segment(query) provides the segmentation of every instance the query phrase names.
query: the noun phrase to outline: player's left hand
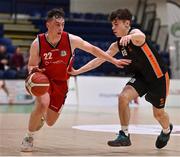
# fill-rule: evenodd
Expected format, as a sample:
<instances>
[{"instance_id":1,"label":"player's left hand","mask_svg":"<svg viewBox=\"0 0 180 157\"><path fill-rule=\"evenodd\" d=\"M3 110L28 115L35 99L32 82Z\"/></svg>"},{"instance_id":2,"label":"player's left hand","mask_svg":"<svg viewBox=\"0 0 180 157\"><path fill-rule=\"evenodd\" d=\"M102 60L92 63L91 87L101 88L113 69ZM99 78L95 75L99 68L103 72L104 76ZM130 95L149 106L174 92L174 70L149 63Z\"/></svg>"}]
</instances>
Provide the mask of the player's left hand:
<instances>
[{"instance_id":1,"label":"player's left hand","mask_svg":"<svg viewBox=\"0 0 180 157\"><path fill-rule=\"evenodd\" d=\"M29 75L30 74L37 72L42 72L42 74L45 70L45 68L34 67L33 69L29 71Z\"/></svg>"},{"instance_id":2,"label":"player's left hand","mask_svg":"<svg viewBox=\"0 0 180 157\"><path fill-rule=\"evenodd\" d=\"M124 66L131 64L132 61L129 59L115 59L115 65L120 68L124 68Z\"/></svg>"},{"instance_id":3,"label":"player's left hand","mask_svg":"<svg viewBox=\"0 0 180 157\"><path fill-rule=\"evenodd\" d=\"M73 75L78 75L79 73L79 71L74 69L72 66L70 71L67 71L68 74Z\"/></svg>"},{"instance_id":4,"label":"player's left hand","mask_svg":"<svg viewBox=\"0 0 180 157\"><path fill-rule=\"evenodd\" d=\"M123 46L127 46L130 42L131 38L131 35L127 35L122 37L121 38L119 42L119 44Z\"/></svg>"}]
</instances>

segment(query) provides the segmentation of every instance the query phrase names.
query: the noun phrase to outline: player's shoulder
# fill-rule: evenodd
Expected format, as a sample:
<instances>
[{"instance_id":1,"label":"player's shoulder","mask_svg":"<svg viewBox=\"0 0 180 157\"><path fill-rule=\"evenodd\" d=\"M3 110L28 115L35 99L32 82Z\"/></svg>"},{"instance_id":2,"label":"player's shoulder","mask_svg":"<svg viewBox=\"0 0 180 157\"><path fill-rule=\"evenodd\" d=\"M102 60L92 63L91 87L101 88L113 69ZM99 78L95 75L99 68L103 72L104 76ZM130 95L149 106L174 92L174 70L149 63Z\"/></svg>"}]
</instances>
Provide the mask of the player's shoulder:
<instances>
[{"instance_id":1,"label":"player's shoulder","mask_svg":"<svg viewBox=\"0 0 180 157\"><path fill-rule=\"evenodd\" d=\"M37 44L39 41L38 37L37 37L33 40L32 44Z\"/></svg>"},{"instance_id":2,"label":"player's shoulder","mask_svg":"<svg viewBox=\"0 0 180 157\"><path fill-rule=\"evenodd\" d=\"M72 40L82 40L82 38L76 35L72 34L69 33L69 39Z\"/></svg>"},{"instance_id":3,"label":"player's shoulder","mask_svg":"<svg viewBox=\"0 0 180 157\"><path fill-rule=\"evenodd\" d=\"M131 28L129 32L129 34L138 33L143 33L140 29L136 28Z\"/></svg>"},{"instance_id":4,"label":"player's shoulder","mask_svg":"<svg viewBox=\"0 0 180 157\"><path fill-rule=\"evenodd\" d=\"M31 45L31 48L35 49L39 48L39 40L37 36L33 41Z\"/></svg>"},{"instance_id":5,"label":"player's shoulder","mask_svg":"<svg viewBox=\"0 0 180 157\"><path fill-rule=\"evenodd\" d=\"M112 42L110 46L111 49L118 49L118 45L116 40L115 42Z\"/></svg>"},{"instance_id":6,"label":"player's shoulder","mask_svg":"<svg viewBox=\"0 0 180 157\"><path fill-rule=\"evenodd\" d=\"M80 37L76 35L72 34L69 34L69 39L72 47L77 48L78 45L83 43L84 40Z\"/></svg>"},{"instance_id":7,"label":"player's shoulder","mask_svg":"<svg viewBox=\"0 0 180 157\"><path fill-rule=\"evenodd\" d=\"M115 47L113 46L117 46L117 41L113 42L112 42L110 46Z\"/></svg>"},{"instance_id":8,"label":"player's shoulder","mask_svg":"<svg viewBox=\"0 0 180 157\"><path fill-rule=\"evenodd\" d=\"M110 51L112 55L114 55L119 51L117 42L113 42L113 44L112 42L108 49L108 51Z\"/></svg>"}]
</instances>

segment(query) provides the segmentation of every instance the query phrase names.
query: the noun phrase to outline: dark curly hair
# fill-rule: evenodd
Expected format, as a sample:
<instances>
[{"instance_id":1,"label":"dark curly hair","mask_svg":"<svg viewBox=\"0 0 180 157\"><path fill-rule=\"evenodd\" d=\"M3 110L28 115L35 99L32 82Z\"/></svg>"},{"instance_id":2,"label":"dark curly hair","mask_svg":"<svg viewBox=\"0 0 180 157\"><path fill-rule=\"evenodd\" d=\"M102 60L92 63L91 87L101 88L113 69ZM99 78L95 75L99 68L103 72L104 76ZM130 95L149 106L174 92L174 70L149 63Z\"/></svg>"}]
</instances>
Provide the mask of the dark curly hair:
<instances>
[{"instance_id":1,"label":"dark curly hair","mask_svg":"<svg viewBox=\"0 0 180 157\"><path fill-rule=\"evenodd\" d=\"M123 20L130 20L131 23L132 19L132 15L131 12L127 9L126 8L124 9L119 9L112 12L109 16L109 21L111 21L111 22L116 19Z\"/></svg>"}]
</instances>

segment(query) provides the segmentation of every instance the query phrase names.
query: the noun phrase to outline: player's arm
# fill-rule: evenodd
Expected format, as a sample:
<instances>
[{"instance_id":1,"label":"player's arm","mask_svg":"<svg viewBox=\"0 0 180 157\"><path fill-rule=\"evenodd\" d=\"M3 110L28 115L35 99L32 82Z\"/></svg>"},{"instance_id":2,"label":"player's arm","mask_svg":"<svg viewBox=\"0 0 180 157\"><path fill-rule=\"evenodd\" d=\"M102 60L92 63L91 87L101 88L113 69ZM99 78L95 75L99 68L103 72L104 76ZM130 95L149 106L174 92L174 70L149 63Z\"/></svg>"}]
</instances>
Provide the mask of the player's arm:
<instances>
[{"instance_id":1,"label":"player's arm","mask_svg":"<svg viewBox=\"0 0 180 157\"><path fill-rule=\"evenodd\" d=\"M30 53L29 51L30 54L28 62L28 70L30 74L35 68L36 70L37 71L38 71L37 68L38 70L40 60L39 53L39 43L37 37L32 43L30 49Z\"/></svg>"},{"instance_id":2,"label":"player's arm","mask_svg":"<svg viewBox=\"0 0 180 157\"><path fill-rule=\"evenodd\" d=\"M77 75L82 73L87 72L98 67L103 63L107 60L105 60L100 58L96 58L90 61L86 64L80 68L76 70L73 68L72 69L69 73L72 75ZM114 56L118 51L117 42L114 42L114 44L113 42L107 51L107 54L111 55L109 56ZM124 59L120 60L126 64L126 60L122 60ZM123 64L122 67L123 69Z\"/></svg>"},{"instance_id":3,"label":"player's arm","mask_svg":"<svg viewBox=\"0 0 180 157\"><path fill-rule=\"evenodd\" d=\"M78 48L87 52L88 52L97 57L105 60L114 64L119 67L122 67L120 66L124 65L124 62L120 62L122 61L116 59L109 55L99 48L91 44L79 37L71 34L70 35L71 47L72 45L73 49ZM128 60L127 59L126 65L130 63L132 61Z\"/></svg>"},{"instance_id":4,"label":"player's arm","mask_svg":"<svg viewBox=\"0 0 180 157\"><path fill-rule=\"evenodd\" d=\"M71 71L68 71L69 74L74 75L78 75L82 73L87 72L96 68L102 64L102 63L106 61L100 58L96 58L90 61L86 64L80 68L78 69L77 70L72 67Z\"/></svg>"},{"instance_id":5,"label":"player's arm","mask_svg":"<svg viewBox=\"0 0 180 157\"><path fill-rule=\"evenodd\" d=\"M134 29L132 30L131 30L130 34L127 35L122 37L120 41L120 45L125 46L126 46L131 40L133 44L137 46L140 46L144 44L145 42L145 38L146 38L145 34L138 29Z\"/></svg>"},{"instance_id":6,"label":"player's arm","mask_svg":"<svg viewBox=\"0 0 180 157\"><path fill-rule=\"evenodd\" d=\"M145 38L146 38L145 34L138 29L134 29L130 32L131 38L131 40L134 45L139 46L143 45L145 42Z\"/></svg>"}]
</instances>

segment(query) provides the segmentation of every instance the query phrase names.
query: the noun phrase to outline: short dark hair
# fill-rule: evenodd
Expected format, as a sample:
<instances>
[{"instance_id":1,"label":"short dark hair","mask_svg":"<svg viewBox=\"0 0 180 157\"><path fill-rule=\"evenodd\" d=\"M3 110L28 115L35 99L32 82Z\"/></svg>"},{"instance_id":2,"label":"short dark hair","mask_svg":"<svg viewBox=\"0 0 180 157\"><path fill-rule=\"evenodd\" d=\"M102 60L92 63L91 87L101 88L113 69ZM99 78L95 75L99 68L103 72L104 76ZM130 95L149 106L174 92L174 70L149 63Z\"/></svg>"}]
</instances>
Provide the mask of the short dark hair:
<instances>
[{"instance_id":1,"label":"short dark hair","mask_svg":"<svg viewBox=\"0 0 180 157\"><path fill-rule=\"evenodd\" d=\"M124 9L119 9L114 11L109 15L109 19L111 22L116 19L123 20L130 20L131 23L132 19L132 15L131 12L127 9L126 8Z\"/></svg>"},{"instance_id":2,"label":"short dark hair","mask_svg":"<svg viewBox=\"0 0 180 157\"><path fill-rule=\"evenodd\" d=\"M62 18L60 17L64 18L65 16L65 14L62 8L55 8L51 10L50 10L47 12L46 21L53 18L53 17L58 18Z\"/></svg>"}]
</instances>

